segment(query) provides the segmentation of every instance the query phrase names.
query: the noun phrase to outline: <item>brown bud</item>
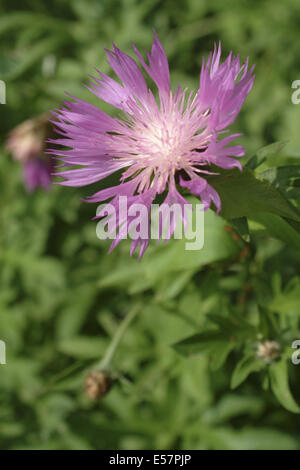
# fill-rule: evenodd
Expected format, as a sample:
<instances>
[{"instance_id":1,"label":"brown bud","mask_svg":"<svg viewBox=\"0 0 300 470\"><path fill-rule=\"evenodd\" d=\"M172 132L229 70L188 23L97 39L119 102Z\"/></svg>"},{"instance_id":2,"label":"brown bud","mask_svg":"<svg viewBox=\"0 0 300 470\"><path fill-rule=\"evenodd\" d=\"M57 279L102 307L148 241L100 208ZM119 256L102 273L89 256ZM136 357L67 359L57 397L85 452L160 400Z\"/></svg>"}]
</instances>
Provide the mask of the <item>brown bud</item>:
<instances>
[{"instance_id":1,"label":"brown bud","mask_svg":"<svg viewBox=\"0 0 300 470\"><path fill-rule=\"evenodd\" d=\"M111 378L109 374L103 371L92 371L86 376L85 383L84 387L86 395L91 399L96 401L100 399L106 395L111 388L112 382Z\"/></svg>"},{"instance_id":2,"label":"brown bud","mask_svg":"<svg viewBox=\"0 0 300 470\"><path fill-rule=\"evenodd\" d=\"M46 139L52 136L52 132L51 125L49 121L50 117L48 114L43 114L25 121L11 131L6 142L6 148L12 155L15 160L25 163L34 157L41 156L46 146Z\"/></svg>"},{"instance_id":3,"label":"brown bud","mask_svg":"<svg viewBox=\"0 0 300 470\"><path fill-rule=\"evenodd\" d=\"M277 359L280 354L280 345L275 341L268 340L264 342L259 344L257 350L257 355L261 358L267 363L270 363Z\"/></svg>"}]
</instances>

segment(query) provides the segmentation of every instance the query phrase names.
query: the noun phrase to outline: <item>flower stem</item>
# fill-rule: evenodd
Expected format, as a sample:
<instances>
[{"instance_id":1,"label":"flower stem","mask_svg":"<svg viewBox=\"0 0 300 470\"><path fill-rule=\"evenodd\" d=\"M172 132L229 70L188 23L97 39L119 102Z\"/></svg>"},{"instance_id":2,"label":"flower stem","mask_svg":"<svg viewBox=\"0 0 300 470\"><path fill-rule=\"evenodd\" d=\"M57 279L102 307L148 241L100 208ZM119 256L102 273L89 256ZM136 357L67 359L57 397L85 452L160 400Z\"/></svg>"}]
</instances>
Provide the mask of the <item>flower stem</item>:
<instances>
[{"instance_id":1,"label":"flower stem","mask_svg":"<svg viewBox=\"0 0 300 470\"><path fill-rule=\"evenodd\" d=\"M139 303L132 308L124 318L120 324L116 332L113 337L111 342L103 358L96 367L97 370L105 370L109 368L113 359L117 349L127 329L139 311L141 306Z\"/></svg>"}]
</instances>

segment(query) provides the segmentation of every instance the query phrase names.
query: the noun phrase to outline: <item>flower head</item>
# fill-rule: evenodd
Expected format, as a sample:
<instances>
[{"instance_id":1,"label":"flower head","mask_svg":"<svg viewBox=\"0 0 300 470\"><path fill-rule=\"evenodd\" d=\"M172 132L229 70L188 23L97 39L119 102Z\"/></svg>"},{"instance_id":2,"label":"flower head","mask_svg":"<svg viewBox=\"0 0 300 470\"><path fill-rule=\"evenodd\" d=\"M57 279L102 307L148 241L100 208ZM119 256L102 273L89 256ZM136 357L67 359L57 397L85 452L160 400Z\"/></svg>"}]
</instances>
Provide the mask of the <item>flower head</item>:
<instances>
[{"instance_id":1,"label":"flower head","mask_svg":"<svg viewBox=\"0 0 300 470\"><path fill-rule=\"evenodd\" d=\"M71 149L49 151L59 155L64 165L79 165L81 168L67 169L59 173L65 180L59 184L70 186L84 186L101 180L119 170L121 174L119 184L99 191L88 199L89 202L101 202L111 199L110 203L117 208L119 196L128 196L129 204L142 203L149 207L158 194L166 194L164 202L168 204L176 203L182 206L188 203L179 192L181 188L186 188L193 194L199 197L206 210L213 202L218 213L221 208L220 197L212 186L208 184L205 175L213 173L211 165L227 169L235 167L242 169L241 164L234 157L244 156L243 146L230 144L239 134L222 137L222 133L233 122L253 84L252 68L248 71L248 61L241 65L239 57L231 54L220 64L221 48L219 44L209 56L207 62L203 59L198 90L189 92L179 86L175 91L171 90L169 67L166 54L155 32L151 52L147 54L148 64L134 45L134 51L143 69L152 79L158 90L158 100L148 87L142 72L135 60L113 45L112 50L106 50L108 61L121 83L99 71L93 82L88 87L97 97L119 109L122 114L117 118L111 117L93 105L72 97L74 101L65 101L63 106L55 112L57 130L63 137L51 142ZM148 246L149 239L138 239L133 242L131 253L140 245L140 257ZM112 248L120 241L124 234L124 229L113 243ZM116 224L120 227L122 222L118 216Z\"/></svg>"},{"instance_id":2,"label":"flower head","mask_svg":"<svg viewBox=\"0 0 300 470\"><path fill-rule=\"evenodd\" d=\"M36 188L40 187L44 189L48 189L51 186L53 166L50 160L46 160L39 157L34 157L24 163L23 168L23 173L25 185L28 192L30 193L36 190Z\"/></svg>"},{"instance_id":3,"label":"flower head","mask_svg":"<svg viewBox=\"0 0 300 470\"><path fill-rule=\"evenodd\" d=\"M99 400L105 396L109 391L112 385L112 379L110 375L105 371L90 371L85 380L85 384L84 387L86 394L90 399L95 401Z\"/></svg>"},{"instance_id":4,"label":"flower head","mask_svg":"<svg viewBox=\"0 0 300 470\"><path fill-rule=\"evenodd\" d=\"M52 176L51 178L52 169L51 158L44 154L44 150L46 144L45 140L53 134L49 122L49 118L48 114L44 114L35 118L27 120L22 123L10 132L6 144L7 150L11 152L13 158L21 163L23 167L23 173L25 185L28 192L32 192L39 186L45 189L50 188Z\"/></svg>"},{"instance_id":5,"label":"flower head","mask_svg":"<svg viewBox=\"0 0 300 470\"><path fill-rule=\"evenodd\" d=\"M267 363L271 363L272 362L279 357L280 353L280 345L276 341L270 340L266 341L258 344L257 351L257 355Z\"/></svg>"}]
</instances>

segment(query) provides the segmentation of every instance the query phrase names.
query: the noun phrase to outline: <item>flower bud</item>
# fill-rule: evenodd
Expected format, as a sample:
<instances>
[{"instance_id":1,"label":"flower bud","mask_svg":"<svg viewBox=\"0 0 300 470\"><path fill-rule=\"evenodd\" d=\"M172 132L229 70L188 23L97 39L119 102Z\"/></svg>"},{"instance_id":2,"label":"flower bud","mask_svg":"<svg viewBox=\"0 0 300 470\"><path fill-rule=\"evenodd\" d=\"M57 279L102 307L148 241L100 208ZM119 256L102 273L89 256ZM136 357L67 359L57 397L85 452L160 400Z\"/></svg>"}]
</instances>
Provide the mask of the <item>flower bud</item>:
<instances>
[{"instance_id":1,"label":"flower bud","mask_svg":"<svg viewBox=\"0 0 300 470\"><path fill-rule=\"evenodd\" d=\"M259 342L259 344L257 348L257 355L267 363L271 363L272 362L279 357L280 353L280 345L275 341L268 340L260 344Z\"/></svg>"},{"instance_id":2,"label":"flower bud","mask_svg":"<svg viewBox=\"0 0 300 470\"><path fill-rule=\"evenodd\" d=\"M84 387L86 395L91 399L95 401L100 399L106 395L110 389L112 384L112 380L110 376L107 372L101 371L92 371L86 376L85 383Z\"/></svg>"},{"instance_id":3,"label":"flower bud","mask_svg":"<svg viewBox=\"0 0 300 470\"><path fill-rule=\"evenodd\" d=\"M53 132L49 120L49 114L43 114L35 118L31 119L25 121L10 132L6 144L7 150L11 152L13 158L18 161L23 165L23 173L25 185L28 192L32 192L39 186L45 189L49 188L51 184L53 165L50 157L44 154L47 138L51 137Z\"/></svg>"},{"instance_id":4,"label":"flower bud","mask_svg":"<svg viewBox=\"0 0 300 470\"><path fill-rule=\"evenodd\" d=\"M7 151L10 151L14 159L22 163L26 163L32 158L41 154L45 148L45 140L50 136L51 128L48 114L44 114L35 118L27 120L22 123L10 132L6 144Z\"/></svg>"}]
</instances>

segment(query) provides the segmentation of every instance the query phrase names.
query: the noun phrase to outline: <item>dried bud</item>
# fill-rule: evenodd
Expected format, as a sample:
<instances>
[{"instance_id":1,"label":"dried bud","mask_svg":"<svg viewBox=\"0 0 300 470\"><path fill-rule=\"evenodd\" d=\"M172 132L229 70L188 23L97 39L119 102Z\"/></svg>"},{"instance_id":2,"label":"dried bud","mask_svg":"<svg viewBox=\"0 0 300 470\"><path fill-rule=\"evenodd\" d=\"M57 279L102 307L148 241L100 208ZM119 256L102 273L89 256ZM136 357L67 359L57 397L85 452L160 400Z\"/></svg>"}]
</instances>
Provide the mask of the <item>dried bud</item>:
<instances>
[{"instance_id":1,"label":"dried bud","mask_svg":"<svg viewBox=\"0 0 300 470\"><path fill-rule=\"evenodd\" d=\"M22 163L28 162L31 158L40 156L44 150L46 145L45 141L51 134L51 126L49 122L49 114L44 114L35 118L27 120L22 123L10 132L6 144L7 150L11 152L14 159Z\"/></svg>"},{"instance_id":2,"label":"dried bud","mask_svg":"<svg viewBox=\"0 0 300 470\"><path fill-rule=\"evenodd\" d=\"M85 392L89 398L96 401L100 399L107 394L111 387L112 383L111 378L109 374L103 371L93 371L88 374L85 380L85 387L84 385Z\"/></svg>"},{"instance_id":3,"label":"dried bud","mask_svg":"<svg viewBox=\"0 0 300 470\"><path fill-rule=\"evenodd\" d=\"M32 192L39 186L47 190L51 185L53 166L51 158L44 154L46 143L46 139L53 135L48 114L44 114L35 118L25 121L10 132L6 144L7 151L10 151L14 159L23 164L23 171L24 181L28 192Z\"/></svg>"},{"instance_id":4,"label":"dried bud","mask_svg":"<svg viewBox=\"0 0 300 470\"><path fill-rule=\"evenodd\" d=\"M272 341L268 340L264 342L259 344L257 350L257 355L261 358L267 363L270 363L277 359L280 353L280 346L276 341Z\"/></svg>"}]
</instances>

